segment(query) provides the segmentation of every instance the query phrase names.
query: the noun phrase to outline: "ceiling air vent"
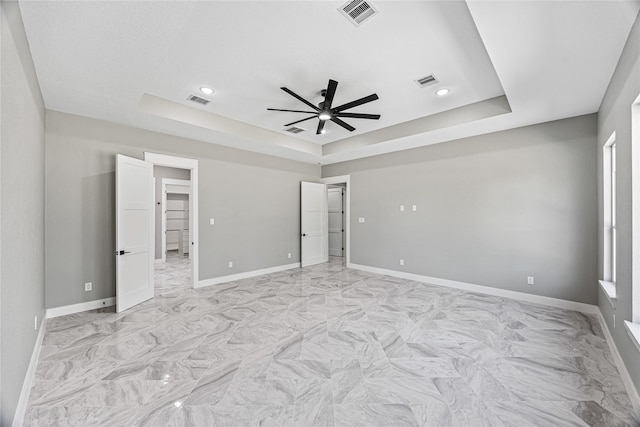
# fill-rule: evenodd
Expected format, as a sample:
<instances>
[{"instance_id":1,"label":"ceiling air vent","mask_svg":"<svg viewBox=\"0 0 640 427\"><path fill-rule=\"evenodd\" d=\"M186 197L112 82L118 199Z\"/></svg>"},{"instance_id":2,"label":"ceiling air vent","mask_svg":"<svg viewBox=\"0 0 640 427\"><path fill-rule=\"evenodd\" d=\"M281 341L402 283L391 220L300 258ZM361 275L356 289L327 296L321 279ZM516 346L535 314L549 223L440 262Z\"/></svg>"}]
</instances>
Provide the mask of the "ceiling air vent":
<instances>
[{"instance_id":1,"label":"ceiling air vent","mask_svg":"<svg viewBox=\"0 0 640 427\"><path fill-rule=\"evenodd\" d=\"M285 129L285 131L294 134L298 134L305 131L305 129L300 128L293 126L292 127Z\"/></svg>"},{"instance_id":2,"label":"ceiling air vent","mask_svg":"<svg viewBox=\"0 0 640 427\"><path fill-rule=\"evenodd\" d=\"M369 1L363 0L355 0L353 1L349 1L343 5L338 9L348 20L356 26L358 26L367 21L379 12L374 8Z\"/></svg>"},{"instance_id":3,"label":"ceiling air vent","mask_svg":"<svg viewBox=\"0 0 640 427\"><path fill-rule=\"evenodd\" d=\"M420 87L423 88L430 85L434 84L438 82L434 75L429 75L415 80L416 84Z\"/></svg>"},{"instance_id":4,"label":"ceiling air vent","mask_svg":"<svg viewBox=\"0 0 640 427\"><path fill-rule=\"evenodd\" d=\"M208 100L195 95L191 95L186 99L189 101L195 102L200 104L203 105L207 105L210 101Z\"/></svg>"}]
</instances>

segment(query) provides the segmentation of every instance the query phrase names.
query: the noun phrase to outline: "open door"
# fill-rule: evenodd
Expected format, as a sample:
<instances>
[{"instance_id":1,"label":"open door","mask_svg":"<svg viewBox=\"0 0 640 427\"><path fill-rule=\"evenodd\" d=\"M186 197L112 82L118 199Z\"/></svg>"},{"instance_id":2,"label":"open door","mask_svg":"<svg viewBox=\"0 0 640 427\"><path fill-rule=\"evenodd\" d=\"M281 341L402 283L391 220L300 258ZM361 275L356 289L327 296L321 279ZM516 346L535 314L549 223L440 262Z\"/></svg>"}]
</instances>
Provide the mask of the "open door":
<instances>
[{"instance_id":1,"label":"open door","mask_svg":"<svg viewBox=\"0 0 640 427\"><path fill-rule=\"evenodd\" d=\"M154 237L153 182L153 164L118 154L116 160L116 311L121 312L153 297L154 293L153 268L154 264Z\"/></svg>"},{"instance_id":2,"label":"open door","mask_svg":"<svg viewBox=\"0 0 640 427\"><path fill-rule=\"evenodd\" d=\"M326 185L317 183L305 182L301 182L301 266L303 267L326 262L328 261L328 231L327 208L327 198Z\"/></svg>"}]
</instances>

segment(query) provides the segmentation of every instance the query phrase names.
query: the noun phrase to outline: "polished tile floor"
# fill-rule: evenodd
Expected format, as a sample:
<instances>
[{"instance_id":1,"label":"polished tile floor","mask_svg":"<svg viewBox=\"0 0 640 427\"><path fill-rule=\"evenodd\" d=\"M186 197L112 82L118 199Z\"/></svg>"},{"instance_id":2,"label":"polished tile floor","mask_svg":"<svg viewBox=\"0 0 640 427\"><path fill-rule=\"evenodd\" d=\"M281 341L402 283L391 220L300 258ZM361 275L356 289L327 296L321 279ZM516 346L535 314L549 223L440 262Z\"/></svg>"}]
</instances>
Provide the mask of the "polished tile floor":
<instances>
[{"instance_id":1,"label":"polished tile floor","mask_svg":"<svg viewBox=\"0 0 640 427\"><path fill-rule=\"evenodd\" d=\"M166 265L158 267L156 298L123 313L93 311L49 320L25 422L27 426L531 426L636 426L629 400L595 316L346 269L339 257L328 263L195 290L189 288L189 263L184 258L170 257Z\"/></svg>"}]
</instances>

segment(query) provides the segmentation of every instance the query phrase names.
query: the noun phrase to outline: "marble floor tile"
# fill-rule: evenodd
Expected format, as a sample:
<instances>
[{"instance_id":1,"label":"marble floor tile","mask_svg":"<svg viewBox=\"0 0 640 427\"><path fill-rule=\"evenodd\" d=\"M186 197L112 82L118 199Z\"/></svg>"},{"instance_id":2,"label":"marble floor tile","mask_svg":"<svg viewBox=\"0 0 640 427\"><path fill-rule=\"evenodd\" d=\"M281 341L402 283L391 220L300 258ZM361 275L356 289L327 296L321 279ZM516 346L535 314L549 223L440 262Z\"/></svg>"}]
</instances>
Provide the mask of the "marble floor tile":
<instances>
[{"instance_id":1,"label":"marble floor tile","mask_svg":"<svg viewBox=\"0 0 640 427\"><path fill-rule=\"evenodd\" d=\"M24 422L24 426L181 426L350 426L442 426L587 426L610 427L639 425L596 316L348 269L342 259L332 257L328 263L250 278L200 289L191 289L189 258L169 252L166 263L156 264L156 297L118 315L112 308L49 319Z\"/></svg>"}]
</instances>

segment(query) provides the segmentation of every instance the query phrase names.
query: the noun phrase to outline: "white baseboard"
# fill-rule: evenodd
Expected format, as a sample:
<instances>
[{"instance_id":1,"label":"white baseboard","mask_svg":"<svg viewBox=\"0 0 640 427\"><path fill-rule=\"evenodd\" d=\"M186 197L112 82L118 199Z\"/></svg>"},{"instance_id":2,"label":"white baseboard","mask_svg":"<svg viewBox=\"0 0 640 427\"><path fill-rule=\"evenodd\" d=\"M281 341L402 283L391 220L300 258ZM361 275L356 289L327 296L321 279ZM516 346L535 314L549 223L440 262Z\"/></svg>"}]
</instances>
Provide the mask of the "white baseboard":
<instances>
[{"instance_id":1,"label":"white baseboard","mask_svg":"<svg viewBox=\"0 0 640 427\"><path fill-rule=\"evenodd\" d=\"M497 296L550 306L565 309L594 314L599 312L598 306L555 298L536 295L486 286L431 277L422 275L355 264L351 263L349 268L416 281L468 291Z\"/></svg>"},{"instance_id":2,"label":"white baseboard","mask_svg":"<svg viewBox=\"0 0 640 427\"><path fill-rule=\"evenodd\" d=\"M42 345L44 334L46 327L46 316L41 321L40 326L28 368L25 377L12 424L13 427L22 427L26 413L30 393L33 382Z\"/></svg>"},{"instance_id":3,"label":"white baseboard","mask_svg":"<svg viewBox=\"0 0 640 427\"><path fill-rule=\"evenodd\" d=\"M236 274L218 277L199 281L194 287L199 288L229 282L262 275L269 274L292 269L299 268L301 263L293 263L285 265L250 271Z\"/></svg>"},{"instance_id":4,"label":"white baseboard","mask_svg":"<svg viewBox=\"0 0 640 427\"><path fill-rule=\"evenodd\" d=\"M47 309L46 316L48 318L53 318L66 315L102 308L113 306L117 303L115 297L108 298L81 303Z\"/></svg>"},{"instance_id":5,"label":"white baseboard","mask_svg":"<svg viewBox=\"0 0 640 427\"><path fill-rule=\"evenodd\" d=\"M628 395L630 399L637 418L640 419L640 395L634 384L623 360L618 350L614 340L602 313L598 308L598 315L602 329L614 360Z\"/></svg>"}]
</instances>

